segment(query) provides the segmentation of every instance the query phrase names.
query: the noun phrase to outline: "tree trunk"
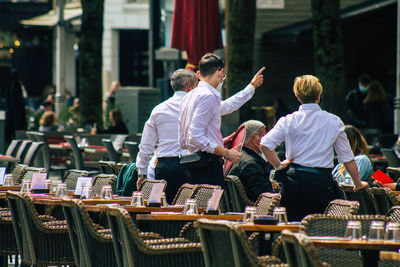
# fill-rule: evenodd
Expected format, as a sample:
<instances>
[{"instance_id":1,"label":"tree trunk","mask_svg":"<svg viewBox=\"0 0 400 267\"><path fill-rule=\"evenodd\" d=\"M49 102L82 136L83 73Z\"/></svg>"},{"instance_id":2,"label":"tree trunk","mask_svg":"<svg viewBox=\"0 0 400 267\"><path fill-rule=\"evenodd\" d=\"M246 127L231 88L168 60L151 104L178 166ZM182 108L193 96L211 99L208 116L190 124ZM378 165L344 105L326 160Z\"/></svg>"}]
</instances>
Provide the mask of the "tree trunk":
<instances>
[{"instance_id":1,"label":"tree trunk","mask_svg":"<svg viewBox=\"0 0 400 267\"><path fill-rule=\"evenodd\" d=\"M80 59L79 66L80 105L80 124L83 126L96 122L98 125L102 125L101 106L102 108L102 45L103 23L103 18L104 0L81 0L83 13L82 18L81 33L79 43Z\"/></svg>"},{"instance_id":2,"label":"tree trunk","mask_svg":"<svg viewBox=\"0 0 400 267\"><path fill-rule=\"evenodd\" d=\"M345 116L345 106L344 102L346 90L344 62L342 36L342 30L340 20L340 0L311 0L312 14L313 35L314 51L314 65L316 74L323 86L323 100L322 104L325 109L341 117Z\"/></svg>"},{"instance_id":3,"label":"tree trunk","mask_svg":"<svg viewBox=\"0 0 400 267\"><path fill-rule=\"evenodd\" d=\"M253 75L253 56L254 38L256 11L256 0L225 0L226 12L225 16L226 18L226 50L225 71L227 75L225 83L226 92L225 97L230 96L243 89L250 81ZM249 102L240 109L240 121L247 120L250 109L250 104Z\"/></svg>"}]
</instances>

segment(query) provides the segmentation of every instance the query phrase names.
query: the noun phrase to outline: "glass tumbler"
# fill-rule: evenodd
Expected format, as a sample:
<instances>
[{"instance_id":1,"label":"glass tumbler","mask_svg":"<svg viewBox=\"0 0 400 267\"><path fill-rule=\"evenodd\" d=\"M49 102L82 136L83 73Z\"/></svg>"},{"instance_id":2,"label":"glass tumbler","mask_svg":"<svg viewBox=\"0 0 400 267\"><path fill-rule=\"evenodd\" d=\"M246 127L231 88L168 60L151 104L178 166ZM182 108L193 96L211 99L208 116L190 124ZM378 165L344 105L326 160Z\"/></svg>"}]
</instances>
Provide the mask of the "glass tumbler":
<instances>
[{"instance_id":1,"label":"glass tumbler","mask_svg":"<svg viewBox=\"0 0 400 267\"><path fill-rule=\"evenodd\" d=\"M91 186L86 186L86 185L82 187L82 192L80 198L81 199L92 199L94 197L94 193Z\"/></svg>"},{"instance_id":2,"label":"glass tumbler","mask_svg":"<svg viewBox=\"0 0 400 267\"><path fill-rule=\"evenodd\" d=\"M139 191L134 191L136 192L133 192L131 203L131 206L138 207L144 207L144 204L143 193Z\"/></svg>"},{"instance_id":3,"label":"glass tumbler","mask_svg":"<svg viewBox=\"0 0 400 267\"><path fill-rule=\"evenodd\" d=\"M50 194L51 192L52 194L52 181L49 179L48 178L45 182L44 187L44 189L48 189Z\"/></svg>"},{"instance_id":4,"label":"glass tumbler","mask_svg":"<svg viewBox=\"0 0 400 267\"><path fill-rule=\"evenodd\" d=\"M400 241L400 224L398 223L389 222L388 224L387 222L385 233L385 239L393 241Z\"/></svg>"},{"instance_id":5,"label":"glass tumbler","mask_svg":"<svg viewBox=\"0 0 400 267\"><path fill-rule=\"evenodd\" d=\"M194 215L198 214L198 210L197 203L195 199L187 199L185 203L184 211L183 213L187 215Z\"/></svg>"},{"instance_id":6,"label":"glass tumbler","mask_svg":"<svg viewBox=\"0 0 400 267\"><path fill-rule=\"evenodd\" d=\"M100 198L103 199L113 199L113 195L112 188L110 185L104 185L101 192Z\"/></svg>"},{"instance_id":7,"label":"glass tumbler","mask_svg":"<svg viewBox=\"0 0 400 267\"><path fill-rule=\"evenodd\" d=\"M373 240L377 240L384 239L384 229L385 231L384 222L382 221L372 221L370 226L369 233L369 239Z\"/></svg>"},{"instance_id":8,"label":"glass tumbler","mask_svg":"<svg viewBox=\"0 0 400 267\"><path fill-rule=\"evenodd\" d=\"M250 224L254 223L254 219L256 214L256 208L253 206L247 206L246 205L243 219L243 223Z\"/></svg>"},{"instance_id":9,"label":"glass tumbler","mask_svg":"<svg viewBox=\"0 0 400 267\"><path fill-rule=\"evenodd\" d=\"M12 174L6 174L4 180L4 186L10 186L14 185L14 182Z\"/></svg>"},{"instance_id":10,"label":"glass tumbler","mask_svg":"<svg viewBox=\"0 0 400 267\"><path fill-rule=\"evenodd\" d=\"M63 197L68 195L67 187L65 183L59 183L57 186L56 192L55 195L57 197Z\"/></svg>"},{"instance_id":11,"label":"glass tumbler","mask_svg":"<svg viewBox=\"0 0 400 267\"><path fill-rule=\"evenodd\" d=\"M360 239L362 238L361 223L360 221L348 221L347 224L345 234L345 238L350 239Z\"/></svg>"},{"instance_id":12,"label":"glass tumbler","mask_svg":"<svg viewBox=\"0 0 400 267\"><path fill-rule=\"evenodd\" d=\"M287 224L287 219L286 208L284 207L275 207L273 211L273 215L277 221L278 224Z\"/></svg>"},{"instance_id":13,"label":"glass tumbler","mask_svg":"<svg viewBox=\"0 0 400 267\"><path fill-rule=\"evenodd\" d=\"M21 187L21 191L19 192L28 193L31 191L31 181L29 180L24 180Z\"/></svg>"}]
</instances>

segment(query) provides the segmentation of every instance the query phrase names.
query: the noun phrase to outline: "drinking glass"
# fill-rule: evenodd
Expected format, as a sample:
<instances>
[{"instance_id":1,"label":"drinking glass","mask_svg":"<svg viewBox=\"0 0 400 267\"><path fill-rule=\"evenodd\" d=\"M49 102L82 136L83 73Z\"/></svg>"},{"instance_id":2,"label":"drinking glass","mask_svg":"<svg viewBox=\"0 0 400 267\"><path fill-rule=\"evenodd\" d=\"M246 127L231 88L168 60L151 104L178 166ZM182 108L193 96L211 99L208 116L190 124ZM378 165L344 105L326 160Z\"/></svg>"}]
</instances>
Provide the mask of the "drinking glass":
<instances>
[{"instance_id":1,"label":"drinking glass","mask_svg":"<svg viewBox=\"0 0 400 267\"><path fill-rule=\"evenodd\" d=\"M139 191L134 191L136 192L133 192L131 203L131 206L138 207L144 207L144 204L143 193Z\"/></svg>"},{"instance_id":2,"label":"drinking glass","mask_svg":"<svg viewBox=\"0 0 400 267\"><path fill-rule=\"evenodd\" d=\"M187 215L193 215L198 214L198 210L197 203L195 199L187 199L185 203L184 211L183 213Z\"/></svg>"},{"instance_id":3,"label":"drinking glass","mask_svg":"<svg viewBox=\"0 0 400 267\"><path fill-rule=\"evenodd\" d=\"M165 207L168 206L166 199L166 197L165 192L162 192L161 197L161 206Z\"/></svg>"},{"instance_id":4,"label":"drinking glass","mask_svg":"<svg viewBox=\"0 0 400 267\"><path fill-rule=\"evenodd\" d=\"M372 221L370 226L369 235L369 239L373 240L377 240L384 239L384 222L382 221Z\"/></svg>"},{"instance_id":5,"label":"drinking glass","mask_svg":"<svg viewBox=\"0 0 400 267\"><path fill-rule=\"evenodd\" d=\"M247 206L246 205L243 219L243 223L250 224L254 223L254 218L256 214L256 208L253 206Z\"/></svg>"},{"instance_id":6,"label":"drinking glass","mask_svg":"<svg viewBox=\"0 0 400 267\"><path fill-rule=\"evenodd\" d=\"M387 222L385 233L385 239L393 241L400 241L400 224L398 223L389 222L388 224Z\"/></svg>"},{"instance_id":7,"label":"drinking glass","mask_svg":"<svg viewBox=\"0 0 400 267\"><path fill-rule=\"evenodd\" d=\"M112 188L110 185L104 185L102 189L100 198L103 199L113 199Z\"/></svg>"},{"instance_id":8,"label":"drinking glass","mask_svg":"<svg viewBox=\"0 0 400 267\"><path fill-rule=\"evenodd\" d=\"M10 186L14 185L14 182L12 174L6 174L5 177L4 182L4 186Z\"/></svg>"},{"instance_id":9,"label":"drinking glass","mask_svg":"<svg viewBox=\"0 0 400 267\"><path fill-rule=\"evenodd\" d=\"M52 181L49 179L48 178L45 182L44 187L44 189L48 189L50 194L51 192L52 194Z\"/></svg>"},{"instance_id":10,"label":"drinking glass","mask_svg":"<svg viewBox=\"0 0 400 267\"><path fill-rule=\"evenodd\" d=\"M350 239L361 239L362 235L361 226L361 222L359 221L348 221L347 223L345 235L345 238Z\"/></svg>"},{"instance_id":11,"label":"drinking glass","mask_svg":"<svg viewBox=\"0 0 400 267\"><path fill-rule=\"evenodd\" d=\"M82 192L80 198L81 199L90 199L94 197L94 193L91 186L86 186L86 185L82 187Z\"/></svg>"},{"instance_id":12,"label":"drinking glass","mask_svg":"<svg viewBox=\"0 0 400 267\"><path fill-rule=\"evenodd\" d=\"M28 193L31 191L31 181L29 180L23 180L22 186L21 187L21 191L19 192Z\"/></svg>"},{"instance_id":13,"label":"drinking glass","mask_svg":"<svg viewBox=\"0 0 400 267\"><path fill-rule=\"evenodd\" d=\"M277 221L278 224L287 224L287 219L286 208L284 207L275 207L273 211L273 215Z\"/></svg>"},{"instance_id":14,"label":"drinking glass","mask_svg":"<svg viewBox=\"0 0 400 267\"><path fill-rule=\"evenodd\" d=\"M55 195L57 197L63 197L68 195L67 187L65 183L59 183L57 186L56 192Z\"/></svg>"}]
</instances>

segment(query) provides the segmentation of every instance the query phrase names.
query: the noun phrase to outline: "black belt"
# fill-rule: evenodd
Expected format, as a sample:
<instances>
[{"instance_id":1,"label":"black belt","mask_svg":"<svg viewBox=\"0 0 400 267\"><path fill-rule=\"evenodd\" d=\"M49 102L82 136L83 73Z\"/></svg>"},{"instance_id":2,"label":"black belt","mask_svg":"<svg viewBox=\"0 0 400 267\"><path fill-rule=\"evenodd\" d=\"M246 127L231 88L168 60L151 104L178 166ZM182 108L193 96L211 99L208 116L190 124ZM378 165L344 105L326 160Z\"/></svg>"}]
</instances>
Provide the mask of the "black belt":
<instances>
[{"instance_id":1,"label":"black belt","mask_svg":"<svg viewBox=\"0 0 400 267\"><path fill-rule=\"evenodd\" d=\"M327 174L327 173L331 174L332 170L332 168L327 168L311 167L303 166L298 164L292 163L291 162L290 167L296 170L304 171L317 174Z\"/></svg>"}]
</instances>

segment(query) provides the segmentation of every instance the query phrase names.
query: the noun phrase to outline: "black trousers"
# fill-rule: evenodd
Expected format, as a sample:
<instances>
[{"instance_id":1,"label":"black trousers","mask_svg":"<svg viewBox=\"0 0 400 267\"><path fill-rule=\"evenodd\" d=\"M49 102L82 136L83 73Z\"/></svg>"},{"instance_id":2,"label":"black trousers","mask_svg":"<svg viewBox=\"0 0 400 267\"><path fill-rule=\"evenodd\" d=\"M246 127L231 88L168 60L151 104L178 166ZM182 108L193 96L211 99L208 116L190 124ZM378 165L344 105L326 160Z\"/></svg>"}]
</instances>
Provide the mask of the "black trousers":
<instances>
[{"instance_id":1,"label":"black trousers","mask_svg":"<svg viewBox=\"0 0 400 267\"><path fill-rule=\"evenodd\" d=\"M339 191L338 187L331 174L331 169L327 168L314 168L306 167L295 164L291 164L287 170L285 175L283 175L280 182L282 183L281 196L281 206L286 207L288 219L290 221L300 221L307 215L317 213L323 213L330 201L340 197Z\"/></svg>"},{"instance_id":2,"label":"black trousers","mask_svg":"<svg viewBox=\"0 0 400 267\"><path fill-rule=\"evenodd\" d=\"M189 183L194 184L203 184L218 185L224 188L223 164L223 161L221 157L216 155L203 152L201 157L204 157L206 162L205 166L202 167L189 169L187 173L187 179Z\"/></svg>"},{"instance_id":3,"label":"black trousers","mask_svg":"<svg viewBox=\"0 0 400 267\"><path fill-rule=\"evenodd\" d=\"M158 162L155 169L155 179L159 180L163 179L167 181L167 185L165 193L166 193L166 199L169 204L171 204L180 186L187 182L185 175L185 169L180 166L179 157L166 157L164 158L158 158Z\"/></svg>"}]
</instances>

